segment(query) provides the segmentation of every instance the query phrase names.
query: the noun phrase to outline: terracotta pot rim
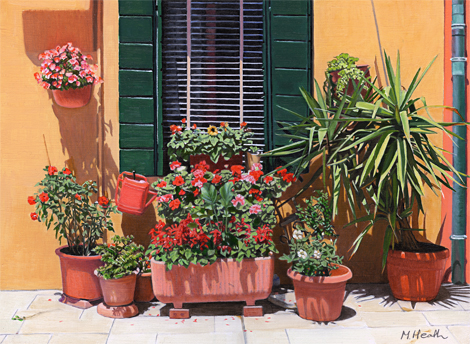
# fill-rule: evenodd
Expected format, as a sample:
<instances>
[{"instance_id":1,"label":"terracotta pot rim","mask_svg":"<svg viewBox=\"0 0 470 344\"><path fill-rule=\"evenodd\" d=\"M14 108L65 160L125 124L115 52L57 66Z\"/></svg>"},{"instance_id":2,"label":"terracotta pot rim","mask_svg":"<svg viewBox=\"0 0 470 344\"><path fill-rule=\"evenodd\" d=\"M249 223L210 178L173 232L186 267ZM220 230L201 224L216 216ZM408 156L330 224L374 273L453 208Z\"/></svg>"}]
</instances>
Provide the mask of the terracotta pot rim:
<instances>
[{"instance_id":1,"label":"terracotta pot rim","mask_svg":"<svg viewBox=\"0 0 470 344\"><path fill-rule=\"evenodd\" d=\"M126 278L132 278L132 276L136 276L139 274L136 272L132 272L131 274L118 278L106 279L102 277L102 276L98 274L96 270L94 271L95 275L100 279L106 281L111 281L122 280Z\"/></svg>"},{"instance_id":2,"label":"terracotta pot rim","mask_svg":"<svg viewBox=\"0 0 470 344\"><path fill-rule=\"evenodd\" d=\"M444 247L444 250L435 252L412 252L397 250L389 250L388 255L389 257L397 259L401 259L421 261L427 261L440 260L449 258L450 254L449 249Z\"/></svg>"},{"instance_id":3,"label":"terracotta pot rim","mask_svg":"<svg viewBox=\"0 0 470 344\"><path fill-rule=\"evenodd\" d=\"M146 272L144 273L140 273L136 275L139 277L151 277L151 272Z\"/></svg>"},{"instance_id":4,"label":"terracotta pot rim","mask_svg":"<svg viewBox=\"0 0 470 344\"><path fill-rule=\"evenodd\" d=\"M69 247L68 245L64 245L64 246L59 247L55 250L55 254L60 257L66 257L69 259L85 260L92 259L96 259L101 260L101 255L81 256L72 255L62 252L62 250Z\"/></svg>"},{"instance_id":5,"label":"terracotta pot rim","mask_svg":"<svg viewBox=\"0 0 470 344\"><path fill-rule=\"evenodd\" d=\"M288 269L287 274L291 279L296 281L309 283L313 283L330 284L346 282L348 280L352 278L352 272L347 266L343 265L336 265L340 267L334 271L339 274L331 276L311 276L309 277L292 270L291 268Z\"/></svg>"},{"instance_id":6,"label":"terracotta pot rim","mask_svg":"<svg viewBox=\"0 0 470 344\"><path fill-rule=\"evenodd\" d=\"M249 261L254 260L252 261L267 260L275 258L273 252L270 252L268 257L245 258L244 257L242 261L246 260ZM220 262L237 262L236 259L232 258L219 258L213 263ZM151 262L156 264L163 265L166 263L162 261L156 261L152 256ZM194 265L201 266L199 263L195 264L190 262L190 266ZM204 266L209 266L213 264L207 264L207 265ZM176 266L181 266L179 265L173 265Z\"/></svg>"},{"instance_id":7,"label":"terracotta pot rim","mask_svg":"<svg viewBox=\"0 0 470 344\"><path fill-rule=\"evenodd\" d=\"M50 91L59 91L57 92L66 91L75 90L79 90L89 87L91 87L95 84L88 84L81 87L75 88L70 88L66 90L64 89L56 89Z\"/></svg>"}]
</instances>

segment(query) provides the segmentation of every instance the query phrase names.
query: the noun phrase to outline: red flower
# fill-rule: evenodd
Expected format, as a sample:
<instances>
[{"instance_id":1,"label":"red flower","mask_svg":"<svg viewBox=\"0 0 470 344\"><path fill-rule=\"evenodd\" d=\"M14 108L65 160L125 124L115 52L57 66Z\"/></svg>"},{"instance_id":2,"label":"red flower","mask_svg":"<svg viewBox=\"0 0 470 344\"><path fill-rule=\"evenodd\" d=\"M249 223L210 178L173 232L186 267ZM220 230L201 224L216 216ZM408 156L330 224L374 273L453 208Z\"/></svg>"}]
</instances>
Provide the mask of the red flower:
<instances>
[{"instance_id":1,"label":"red flower","mask_svg":"<svg viewBox=\"0 0 470 344\"><path fill-rule=\"evenodd\" d=\"M170 164L170 169L173 171L181 166L181 163L177 161L175 161Z\"/></svg>"},{"instance_id":2,"label":"red flower","mask_svg":"<svg viewBox=\"0 0 470 344\"><path fill-rule=\"evenodd\" d=\"M246 122L242 122L240 126L242 128L248 125L247 124Z\"/></svg>"},{"instance_id":3,"label":"red flower","mask_svg":"<svg viewBox=\"0 0 470 344\"><path fill-rule=\"evenodd\" d=\"M49 199L49 197L47 193L43 192L42 192L39 196L40 201L43 202L43 203L48 201Z\"/></svg>"},{"instance_id":4,"label":"red flower","mask_svg":"<svg viewBox=\"0 0 470 344\"><path fill-rule=\"evenodd\" d=\"M240 165L235 165L231 166L232 175L240 175L242 170L244 169L244 167Z\"/></svg>"},{"instance_id":5,"label":"red flower","mask_svg":"<svg viewBox=\"0 0 470 344\"><path fill-rule=\"evenodd\" d=\"M278 169L277 174L282 176L283 178L286 174L287 172L287 169L281 169L283 170L279 170Z\"/></svg>"},{"instance_id":6,"label":"red flower","mask_svg":"<svg viewBox=\"0 0 470 344\"><path fill-rule=\"evenodd\" d=\"M290 173L283 175L283 180L289 183L290 182L294 182L296 181L296 177L294 177L293 173Z\"/></svg>"},{"instance_id":7,"label":"red flower","mask_svg":"<svg viewBox=\"0 0 470 344\"><path fill-rule=\"evenodd\" d=\"M36 201L34 196L29 196L28 198L28 202L31 206L32 205L36 204Z\"/></svg>"},{"instance_id":8,"label":"red flower","mask_svg":"<svg viewBox=\"0 0 470 344\"><path fill-rule=\"evenodd\" d=\"M180 203L179 199L174 199L176 200L171 201L169 205L172 210L173 210L177 209L180 206L181 202Z\"/></svg>"},{"instance_id":9,"label":"red flower","mask_svg":"<svg viewBox=\"0 0 470 344\"><path fill-rule=\"evenodd\" d=\"M273 177L269 176L267 176L264 178L264 182L268 184L269 183L273 180Z\"/></svg>"},{"instance_id":10,"label":"red flower","mask_svg":"<svg viewBox=\"0 0 470 344\"><path fill-rule=\"evenodd\" d=\"M194 196L197 196L199 193L199 189L197 189L193 191Z\"/></svg>"},{"instance_id":11,"label":"red flower","mask_svg":"<svg viewBox=\"0 0 470 344\"><path fill-rule=\"evenodd\" d=\"M180 190L179 195L183 196L183 194L184 196L186 192L184 190Z\"/></svg>"},{"instance_id":12,"label":"red flower","mask_svg":"<svg viewBox=\"0 0 470 344\"><path fill-rule=\"evenodd\" d=\"M182 121L183 124L187 123L186 122L186 118L183 118Z\"/></svg>"},{"instance_id":13,"label":"red flower","mask_svg":"<svg viewBox=\"0 0 470 344\"><path fill-rule=\"evenodd\" d=\"M226 123L225 122L221 122L220 125L221 127L225 127Z\"/></svg>"},{"instance_id":14,"label":"red flower","mask_svg":"<svg viewBox=\"0 0 470 344\"><path fill-rule=\"evenodd\" d=\"M211 183L216 184L220 182L222 178L220 175L214 175L213 179L212 179Z\"/></svg>"},{"instance_id":15,"label":"red flower","mask_svg":"<svg viewBox=\"0 0 470 344\"><path fill-rule=\"evenodd\" d=\"M75 197L77 200L81 200L82 199L80 195L76 194Z\"/></svg>"},{"instance_id":16,"label":"red flower","mask_svg":"<svg viewBox=\"0 0 470 344\"><path fill-rule=\"evenodd\" d=\"M64 174L69 175L71 174L71 170L70 170L67 168L66 167L63 171Z\"/></svg>"},{"instance_id":17,"label":"red flower","mask_svg":"<svg viewBox=\"0 0 470 344\"><path fill-rule=\"evenodd\" d=\"M29 214L31 215L30 216L33 221L38 219L38 215L34 212Z\"/></svg>"},{"instance_id":18,"label":"red flower","mask_svg":"<svg viewBox=\"0 0 470 344\"><path fill-rule=\"evenodd\" d=\"M175 180L173 181L173 185L178 186L183 185L184 183L184 179L180 176L176 176Z\"/></svg>"},{"instance_id":19,"label":"red flower","mask_svg":"<svg viewBox=\"0 0 470 344\"><path fill-rule=\"evenodd\" d=\"M158 184L157 183L157 187L161 187L159 188L167 186L166 180L165 182L164 180L162 181Z\"/></svg>"},{"instance_id":20,"label":"red flower","mask_svg":"<svg viewBox=\"0 0 470 344\"><path fill-rule=\"evenodd\" d=\"M193 124L192 129L196 129L197 127L197 125L195 124Z\"/></svg>"},{"instance_id":21,"label":"red flower","mask_svg":"<svg viewBox=\"0 0 470 344\"><path fill-rule=\"evenodd\" d=\"M206 181L208 180L203 177L198 177L191 181L192 186L199 187L197 188L202 188L204 184L204 183L208 182Z\"/></svg>"},{"instance_id":22,"label":"red flower","mask_svg":"<svg viewBox=\"0 0 470 344\"><path fill-rule=\"evenodd\" d=\"M264 174L262 171L258 170L252 170L254 171L250 171L249 174L255 179L256 183L260 177Z\"/></svg>"},{"instance_id":23,"label":"red flower","mask_svg":"<svg viewBox=\"0 0 470 344\"><path fill-rule=\"evenodd\" d=\"M98 198L98 202L100 206L104 207L108 206L109 202L109 199L107 197L103 196L102 196Z\"/></svg>"},{"instance_id":24,"label":"red flower","mask_svg":"<svg viewBox=\"0 0 470 344\"><path fill-rule=\"evenodd\" d=\"M53 166L49 166L48 169L48 174L52 176L53 175L57 172L58 172L57 168Z\"/></svg>"}]
</instances>

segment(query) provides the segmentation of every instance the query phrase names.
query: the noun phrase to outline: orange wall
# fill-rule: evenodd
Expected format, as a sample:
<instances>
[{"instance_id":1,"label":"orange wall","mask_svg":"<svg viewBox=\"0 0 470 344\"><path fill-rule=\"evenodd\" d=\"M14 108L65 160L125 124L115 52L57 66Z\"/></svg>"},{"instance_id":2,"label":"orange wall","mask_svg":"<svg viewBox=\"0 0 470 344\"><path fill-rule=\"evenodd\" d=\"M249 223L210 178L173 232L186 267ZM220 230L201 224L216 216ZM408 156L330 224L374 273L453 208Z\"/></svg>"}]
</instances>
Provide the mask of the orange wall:
<instances>
[{"instance_id":1,"label":"orange wall","mask_svg":"<svg viewBox=\"0 0 470 344\"><path fill-rule=\"evenodd\" d=\"M27 203L27 197L35 192L34 186L43 176L42 168L50 161L54 166L72 168L80 182L89 179L98 180L102 193L113 196L119 164L118 81L118 0L35 0L0 0L0 117L0 289L36 289L61 287L59 262L53 251L58 245L53 232L46 232L44 225L30 220L29 214L34 208ZM374 0L382 45L393 57L400 49L405 84L417 68L426 64L438 53L438 59L416 94L425 95L430 105L443 103L443 1L419 0L405 2L397 0ZM326 62L339 53L346 52L361 58L360 62L369 64L376 73L375 60L381 69L381 60L370 0L315 0L314 5L314 55L315 77L322 83ZM104 84L95 88L91 103L80 109L65 109L57 106L51 98L51 93L41 88L34 79L33 73L39 70L38 53L69 41L91 55L99 65ZM381 281L379 252L375 249L378 240L371 236L363 250L346 263L354 269L355 281ZM146 234L155 222L155 210L150 207L143 217L127 215L113 217L118 233L134 234L142 244L148 239ZM439 198L429 197L426 201L426 236L435 242L441 221ZM359 229L340 229L340 253L348 256L347 249ZM348 220L343 216L336 227ZM435 112L435 118L440 119L441 113ZM378 73L383 78L382 69ZM438 143L442 137L436 137Z\"/></svg>"}]
</instances>

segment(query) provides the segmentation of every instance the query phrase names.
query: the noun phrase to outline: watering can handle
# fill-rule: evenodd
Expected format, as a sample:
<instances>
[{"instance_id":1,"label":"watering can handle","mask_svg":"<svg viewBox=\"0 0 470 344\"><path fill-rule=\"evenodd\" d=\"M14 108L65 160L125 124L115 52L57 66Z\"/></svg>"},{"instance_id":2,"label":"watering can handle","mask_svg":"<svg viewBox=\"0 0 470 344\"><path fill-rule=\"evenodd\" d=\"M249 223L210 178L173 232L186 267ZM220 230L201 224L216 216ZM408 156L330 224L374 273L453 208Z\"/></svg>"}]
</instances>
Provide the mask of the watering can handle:
<instances>
[{"instance_id":1,"label":"watering can handle","mask_svg":"<svg viewBox=\"0 0 470 344\"><path fill-rule=\"evenodd\" d=\"M158 195L155 191L149 190L149 194L152 194L152 198L146 203L145 208L149 206L156 198Z\"/></svg>"}]
</instances>

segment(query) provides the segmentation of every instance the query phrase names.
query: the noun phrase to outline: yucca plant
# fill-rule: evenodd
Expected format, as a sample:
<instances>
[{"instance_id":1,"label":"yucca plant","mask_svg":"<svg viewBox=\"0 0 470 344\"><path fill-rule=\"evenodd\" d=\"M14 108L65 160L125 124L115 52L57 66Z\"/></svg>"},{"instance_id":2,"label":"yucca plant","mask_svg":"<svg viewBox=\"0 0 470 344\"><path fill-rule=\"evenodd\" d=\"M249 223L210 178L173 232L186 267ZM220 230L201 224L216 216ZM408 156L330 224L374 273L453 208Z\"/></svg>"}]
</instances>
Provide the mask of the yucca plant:
<instances>
[{"instance_id":1,"label":"yucca plant","mask_svg":"<svg viewBox=\"0 0 470 344\"><path fill-rule=\"evenodd\" d=\"M445 151L431 142L428 135L444 133L462 139L446 127L457 125L465 125L469 123L435 122L429 113L429 108L439 108L457 111L453 108L441 105L428 106L424 97L416 97L412 95L435 60L435 57L422 73L419 68L407 89L401 85L400 57L398 53L395 71L390 58L385 52L387 76L391 85L380 89L373 81L362 77L362 83L357 84L353 95L327 102L330 96L328 87L324 96L315 81L317 100L302 89L302 94L311 111L311 115L303 116L287 110L301 119L299 123L284 127L292 133L284 135L292 139L293 143L267 153L274 156L301 154L291 164L298 164L296 174L303 172L313 158L321 155L323 166L313 172L312 178L298 195L323 174L323 179L326 183L328 168L332 184L332 203L335 216L341 192L345 192L354 220L349 225L366 222L366 226L353 244L353 255L357 250L363 238L378 221L386 221L387 226L383 244L383 268L390 247L410 251L419 250L419 244L413 235L409 220L414 204L419 212L423 212L422 199L426 185L436 194L444 186L453 190L451 182L463 183L463 179L444 156ZM355 211L356 207L365 209L366 215L358 218ZM360 92L364 87L368 88L367 96L362 97ZM452 172L460 177L453 179Z\"/></svg>"}]
</instances>

